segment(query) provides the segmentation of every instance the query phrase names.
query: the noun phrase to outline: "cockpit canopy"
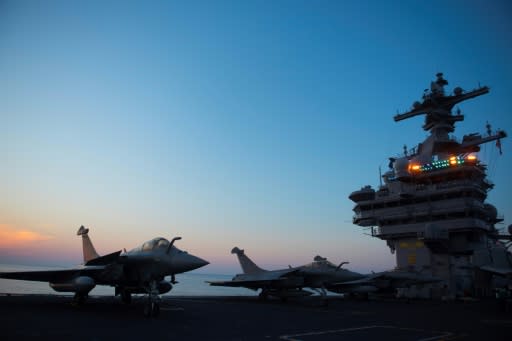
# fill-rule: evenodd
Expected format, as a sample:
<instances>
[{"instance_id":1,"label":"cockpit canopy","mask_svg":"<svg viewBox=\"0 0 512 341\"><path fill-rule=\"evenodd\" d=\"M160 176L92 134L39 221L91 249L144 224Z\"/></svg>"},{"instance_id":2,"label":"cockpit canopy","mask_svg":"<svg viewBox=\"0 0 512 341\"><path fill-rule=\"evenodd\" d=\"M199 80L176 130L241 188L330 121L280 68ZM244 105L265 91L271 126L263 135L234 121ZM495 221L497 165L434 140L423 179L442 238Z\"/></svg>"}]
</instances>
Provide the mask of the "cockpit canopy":
<instances>
[{"instance_id":1,"label":"cockpit canopy","mask_svg":"<svg viewBox=\"0 0 512 341\"><path fill-rule=\"evenodd\" d=\"M161 248L166 250L168 247L170 243L167 239L159 237L158 237L144 243L141 247L142 251L150 251L155 250Z\"/></svg>"},{"instance_id":2,"label":"cockpit canopy","mask_svg":"<svg viewBox=\"0 0 512 341\"><path fill-rule=\"evenodd\" d=\"M159 253L163 251L169 253L170 251L169 246L172 244L166 239L161 237L157 237L142 244L142 245L130 250L130 253L147 252L151 252L158 251ZM179 249L173 244L172 248L172 252L183 253L188 253ZM173 241L181 239L180 237L175 237Z\"/></svg>"},{"instance_id":3,"label":"cockpit canopy","mask_svg":"<svg viewBox=\"0 0 512 341\"><path fill-rule=\"evenodd\" d=\"M324 258L320 256L316 256L314 259L314 262L311 263L305 266L314 269L336 269L338 266L332 263L325 258Z\"/></svg>"},{"instance_id":4,"label":"cockpit canopy","mask_svg":"<svg viewBox=\"0 0 512 341\"><path fill-rule=\"evenodd\" d=\"M167 250L167 249L170 244L170 242L166 239L161 237L157 237L153 239L146 242L140 246L130 251L133 252L137 252L144 251L146 252L156 250Z\"/></svg>"}]
</instances>

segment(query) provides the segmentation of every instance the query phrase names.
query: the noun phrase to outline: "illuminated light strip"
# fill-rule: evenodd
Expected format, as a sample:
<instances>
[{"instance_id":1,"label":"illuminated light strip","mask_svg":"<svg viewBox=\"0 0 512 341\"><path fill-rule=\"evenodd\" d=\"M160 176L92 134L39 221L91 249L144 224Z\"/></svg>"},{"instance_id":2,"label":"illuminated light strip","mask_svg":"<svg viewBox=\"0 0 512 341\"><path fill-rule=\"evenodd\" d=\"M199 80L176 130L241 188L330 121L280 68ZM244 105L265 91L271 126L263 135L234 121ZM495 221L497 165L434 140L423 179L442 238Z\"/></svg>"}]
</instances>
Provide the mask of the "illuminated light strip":
<instances>
[{"instance_id":1,"label":"illuminated light strip","mask_svg":"<svg viewBox=\"0 0 512 341\"><path fill-rule=\"evenodd\" d=\"M409 165L409 171L421 172L425 172L434 170L447 168L451 166L463 165L467 162L473 163L477 161L477 157L471 153L465 158L461 156L453 156L448 159L435 161L431 163L422 165L415 164Z\"/></svg>"}]
</instances>

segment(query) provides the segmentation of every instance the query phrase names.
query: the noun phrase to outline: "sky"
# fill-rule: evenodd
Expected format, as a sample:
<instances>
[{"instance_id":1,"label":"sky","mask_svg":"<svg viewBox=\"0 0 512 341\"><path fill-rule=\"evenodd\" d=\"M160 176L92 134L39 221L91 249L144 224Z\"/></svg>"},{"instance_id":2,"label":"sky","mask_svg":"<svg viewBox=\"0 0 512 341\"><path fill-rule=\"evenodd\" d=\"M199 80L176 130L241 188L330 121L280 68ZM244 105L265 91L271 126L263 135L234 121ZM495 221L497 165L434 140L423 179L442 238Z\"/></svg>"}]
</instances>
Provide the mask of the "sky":
<instances>
[{"instance_id":1,"label":"sky","mask_svg":"<svg viewBox=\"0 0 512 341\"><path fill-rule=\"evenodd\" d=\"M404 144L411 148L426 138L422 116L396 123L391 118L398 112L406 112L441 71L449 82L448 91L457 86L470 90L481 84L491 86L490 94L460 104L465 121L457 123L456 136L476 132L484 133L486 122L512 133L512 5L507 1L149 1L4 1L0 5L0 263L51 265L73 265L82 262L81 241L75 234L81 224L86 226L99 254L132 248L156 236L184 238L175 245L211 262L200 272L229 274L240 271L231 247L239 246L262 267L272 269L307 263L318 253L336 263L349 260L351 270L376 271L393 268L396 261L384 242L364 234L368 232L352 223L353 205L347 195L365 185L379 186L379 167L386 169L389 157L401 154ZM489 165L489 178L497 185L487 198L506 219L500 228L512 223L511 183L507 173L512 166L512 146L510 137L503 140L501 157L492 143L484 147L478 157Z\"/></svg>"}]
</instances>

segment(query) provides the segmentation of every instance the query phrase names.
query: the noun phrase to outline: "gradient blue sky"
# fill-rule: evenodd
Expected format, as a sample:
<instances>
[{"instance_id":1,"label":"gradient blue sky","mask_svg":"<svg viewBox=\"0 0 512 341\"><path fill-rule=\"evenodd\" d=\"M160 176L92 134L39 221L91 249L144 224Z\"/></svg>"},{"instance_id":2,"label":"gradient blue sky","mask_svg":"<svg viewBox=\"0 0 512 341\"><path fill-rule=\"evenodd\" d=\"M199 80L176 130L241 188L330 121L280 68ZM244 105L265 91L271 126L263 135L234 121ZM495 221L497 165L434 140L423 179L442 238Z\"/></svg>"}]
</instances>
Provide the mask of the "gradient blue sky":
<instances>
[{"instance_id":1,"label":"gradient blue sky","mask_svg":"<svg viewBox=\"0 0 512 341\"><path fill-rule=\"evenodd\" d=\"M81 223L91 228L91 236L100 254L134 246L155 236L183 236L178 246L212 262L203 272L229 273L238 271L236 260L228 251L238 245L264 267L272 268L309 262L317 253L336 261L349 260L353 269L364 271L391 268L395 262L384 242L364 235L362 229L351 224L353 202L348 199L349 193L367 184L378 185L378 166L387 167L387 158L401 153L403 144L413 147L427 135L421 128L423 116L396 124L392 119L397 110L406 111L441 70L450 83L448 90L458 85L470 90L480 83L491 86L490 94L460 105L467 119L458 125L457 135L485 131L486 121L511 133L512 125L512 7L508 1L41 1L0 1L0 236L0 263L76 264L81 261L81 244L75 233ZM502 142L504 154L500 158L493 144L483 149L479 157L489 163L490 179L497 184L487 199L512 223L511 183L512 147L509 137Z\"/></svg>"}]
</instances>

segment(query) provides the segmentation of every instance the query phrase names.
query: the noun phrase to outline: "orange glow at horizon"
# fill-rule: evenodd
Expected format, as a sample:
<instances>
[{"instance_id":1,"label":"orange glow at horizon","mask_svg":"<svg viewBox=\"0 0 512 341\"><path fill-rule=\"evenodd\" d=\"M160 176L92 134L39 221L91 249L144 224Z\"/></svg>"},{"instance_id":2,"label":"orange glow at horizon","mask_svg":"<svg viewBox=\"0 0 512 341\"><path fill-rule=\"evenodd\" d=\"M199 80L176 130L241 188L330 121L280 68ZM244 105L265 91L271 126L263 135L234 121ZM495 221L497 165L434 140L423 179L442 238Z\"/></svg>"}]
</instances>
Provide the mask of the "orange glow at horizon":
<instances>
[{"instance_id":1,"label":"orange glow at horizon","mask_svg":"<svg viewBox=\"0 0 512 341\"><path fill-rule=\"evenodd\" d=\"M39 241L44 241L49 240L54 238L52 236L33 231L26 229L20 229L15 227L11 225L4 224L0 224L0 248L16 248L20 246Z\"/></svg>"}]
</instances>

